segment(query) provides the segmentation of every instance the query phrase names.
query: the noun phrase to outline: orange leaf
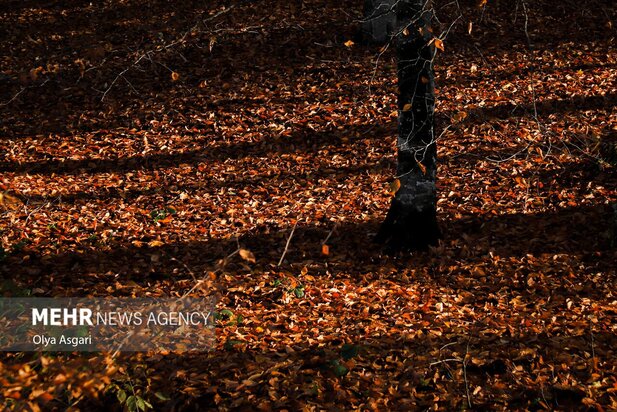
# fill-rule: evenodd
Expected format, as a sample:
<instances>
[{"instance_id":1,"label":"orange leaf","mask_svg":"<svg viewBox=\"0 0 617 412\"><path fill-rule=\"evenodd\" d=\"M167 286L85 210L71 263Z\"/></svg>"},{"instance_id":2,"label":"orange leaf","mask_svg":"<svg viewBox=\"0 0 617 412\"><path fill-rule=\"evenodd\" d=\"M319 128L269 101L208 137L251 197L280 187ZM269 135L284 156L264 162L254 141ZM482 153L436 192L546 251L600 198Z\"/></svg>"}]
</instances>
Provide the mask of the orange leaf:
<instances>
[{"instance_id":1,"label":"orange leaf","mask_svg":"<svg viewBox=\"0 0 617 412\"><path fill-rule=\"evenodd\" d=\"M401 187L401 183L399 179L396 179L390 183L390 190L392 193L396 193L400 188Z\"/></svg>"},{"instance_id":2,"label":"orange leaf","mask_svg":"<svg viewBox=\"0 0 617 412\"><path fill-rule=\"evenodd\" d=\"M251 263L255 263L256 261L255 257L252 252L246 249L240 249L239 252L240 257L244 260Z\"/></svg>"},{"instance_id":3,"label":"orange leaf","mask_svg":"<svg viewBox=\"0 0 617 412\"><path fill-rule=\"evenodd\" d=\"M466 118L468 116L466 112L462 111L457 113L452 116L452 121L455 122L460 122Z\"/></svg>"},{"instance_id":4,"label":"orange leaf","mask_svg":"<svg viewBox=\"0 0 617 412\"><path fill-rule=\"evenodd\" d=\"M46 392L45 392L38 396L38 400L44 403L47 403L53 400L54 398L50 393Z\"/></svg>"},{"instance_id":5,"label":"orange leaf","mask_svg":"<svg viewBox=\"0 0 617 412\"><path fill-rule=\"evenodd\" d=\"M420 169L422 172L422 173L426 175L427 169L425 165L424 165L419 161L417 161L417 164Z\"/></svg>"},{"instance_id":6,"label":"orange leaf","mask_svg":"<svg viewBox=\"0 0 617 412\"><path fill-rule=\"evenodd\" d=\"M329 255L329 246L326 244L322 244L321 251L323 255Z\"/></svg>"},{"instance_id":7,"label":"orange leaf","mask_svg":"<svg viewBox=\"0 0 617 412\"><path fill-rule=\"evenodd\" d=\"M21 207L21 201L17 198L7 193L0 193L0 207L3 209L15 210Z\"/></svg>"}]
</instances>

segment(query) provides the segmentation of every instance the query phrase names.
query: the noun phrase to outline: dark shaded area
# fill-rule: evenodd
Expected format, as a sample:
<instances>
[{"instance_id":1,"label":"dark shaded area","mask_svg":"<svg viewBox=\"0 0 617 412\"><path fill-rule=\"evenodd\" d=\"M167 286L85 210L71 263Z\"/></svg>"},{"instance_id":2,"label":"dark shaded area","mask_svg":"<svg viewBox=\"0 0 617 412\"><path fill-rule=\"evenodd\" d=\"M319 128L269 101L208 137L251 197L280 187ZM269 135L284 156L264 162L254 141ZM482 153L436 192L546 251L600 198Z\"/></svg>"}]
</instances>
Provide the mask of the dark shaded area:
<instances>
[{"instance_id":1,"label":"dark shaded area","mask_svg":"<svg viewBox=\"0 0 617 412\"><path fill-rule=\"evenodd\" d=\"M495 377L509 383L508 391L512 392L508 408L534 409L540 399L554 408L567 410L584 409L583 394L579 388L556 385L539 385L524 386L516 379L515 368L532 369L537 356L521 357L507 355L515 348L535 347L546 363L558 365L563 346L571 348L572 359L585 358L585 351L589 344L587 336L550 336L524 331L514 334L484 336L482 341L477 341L472 334L483 326L475 324L470 335L461 334L438 337L405 339L393 334L382 336L370 336L355 343L360 353L353 357L359 368L367 362L379 363L393 380L389 382L377 382L362 388L368 391L367 396L378 396L386 391L391 382L401 382L390 406L397 410L414 410L410 400L427 410L433 406L433 399L428 394L435 390L431 377L434 373L449 376L450 392L460 394L460 405L439 404L444 408L465 409L465 382L452 373L463 368L460 362L438 362L451 353L468 353L473 358L484 350L499 356L491 362L483 363L470 362L467 366L468 385L490 385ZM282 348L271 349L259 354L268 378L275 378L278 373L291 378L294 385L279 386L277 397L264 403L275 409L284 408L299 409L314 402L350 407L344 399L338 399L331 379L337 376L336 362L344 359L342 342L328 335L326 345L298 344L286 351ZM244 345L238 344L217 355L220 359L205 355L188 356L165 359L156 367L171 370L181 369L201 375L206 371L202 385L213 385L197 397L176 398L167 404L176 410L193 411L216 409L215 393L228 401L232 401L231 395L220 382L235 382L239 385L251 376L251 371L242 371L239 377L233 371L211 366L228 363L241 364L255 362L255 354L244 350ZM594 335L597 350L607 354L611 354L617 339L612 333L602 332ZM503 404L497 399L474 402L474 410L490 411ZM428 355L434 348L448 345L448 349L441 359ZM578 370L575 377L583 382L591 376L589 370ZM306 391L314 384L323 385L323 395ZM258 403L248 399L238 404L246 408L255 407ZM268 391L268 379L264 379L257 391ZM398 364L388 363L387 359L398 359ZM356 335L362 335L360 326ZM353 378L341 378L343 382Z\"/></svg>"},{"instance_id":2,"label":"dark shaded area","mask_svg":"<svg viewBox=\"0 0 617 412\"><path fill-rule=\"evenodd\" d=\"M609 129L608 125L600 138L599 145L600 145L599 150L601 156L603 160L614 166L617 166L617 128Z\"/></svg>"},{"instance_id":3,"label":"dark shaded area","mask_svg":"<svg viewBox=\"0 0 617 412\"><path fill-rule=\"evenodd\" d=\"M121 127L142 127L160 111L173 115L175 106L188 99L197 107L207 107L210 100L207 87L203 96L194 96L203 80L220 85L224 84L231 95L248 82L257 89L264 87L276 88L279 82L294 83L307 71L319 68L321 61L339 61L349 54L344 46L330 47L318 46L349 38L353 30L353 18L336 19L346 6L337 2L315 0L300 6L298 2L266 2L218 1L193 6L193 2L170 3L166 1L144 2L134 0L110 10L102 5L87 6L84 10L70 4L65 7L55 2L44 5L52 17L37 27L38 33L71 31L70 39L36 45L28 41L28 29L24 28L16 42L25 45L27 54L41 56L42 60L61 63L61 72L38 76L36 80L29 78L29 70L38 67L38 62L24 63L24 73L14 75L0 94L0 102L6 102L22 92L11 104L0 106L0 132L6 137L84 132ZM319 10L328 7L331 12L323 12L329 19L304 21L301 27L293 22L303 9ZM273 10L285 9L291 21L282 25L268 22ZM181 39L191 27L197 27L196 35L169 50L157 51L161 46ZM242 21L235 13L249 13L253 10L254 21ZM181 73L182 79L176 83L170 77L170 68ZM75 59L84 60L87 72L80 74ZM133 66L138 57L146 53L153 53L150 57ZM115 78L115 84L102 103L101 98ZM210 22L210 17L225 9L229 10ZM330 35L332 26L338 27L336 39ZM137 44L126 44L126 39L141 39ZM0 49L0 53L11 55L10 49ZM333 73L336 68L325 67L320 69ZM0 25L0 32L14 29ZM259 65L266 57L269 62L268 66ZM348 0L348 9L353 10L353 2ZM210 40L215 37L216 41L211 49ZM17 47L8 42L5 47Z\"/></svg>"},{"instance_id":4,"label":"dark shaded area","mask_svg":"<svg viewBox=\"0 0 617 412\"><path fill-rule=\"evenodd\" d=\"M465 217L448 225L447 237L456 239L465 234L475 240L475 246L481 247L487 251L492 250L499 256L534 254L559 254L564 253L581 256L594 260L592 255L596 252L605 251L610 255L616 253L610 251L610 244L606 231L610 217L610 208L606 205L569 207L548 212L532 214L517 214L494 216L473 216ZM607 255L605 264L609 264L611 257Z\"/></svg>"},{"instance_id":5,"label":"dark shaded area","mask_svg":"<svg viewBox=\"0 0 617 412\"><path fill-rule=\"evenodd\" d=\"M617 105L617 94L609 93L605 95L598 95L584 96L578 95L567 98L539 99L535 104L531 102L519 105L510 103L501 104L494 106L477 108L468 112L469 117L463 121L463 124L479 124L495 120L503 120L525 116L533 116L536 110L539 117L544 117L554 114L564 114L570 112L592 110L608 110ZM450 112L437 113L438 120L444 122L455 114Z\"/></svg>"},{"instance_id":6,"label":"dark shaded area","mask_svg":"<svg viewBox=\"0 0 617 412\"><path fill-rule=\"evenodd\" d=\"M394 253L402 251L426 250L431 246L436 246L441 236L441 231L438 226L436 212L432 210L419 212L415 210L408 210L410 207L405 207L395 198L392 203L384 221L374 239L375 242L384 245L389 253Z\"/></svg>"},{"instance_id":7,"label":"dark shaded area","mask_svg":"<svg viewBox=\"0 0 617 412\"><path fill-rule=\"evenodd\" d=\"M483 256L491 252L500 256L517 256L549 254L570 254L608 270L614 270L615 251L610 249L610 236L607 232L613 212L606 204L565 208L536 214L466 216L458 220L440 222L445 242L459 241L476 251L471 255ZM235 250L237 246L235 239L214 239L203 241L173 242L161 247L151 248L113 242L93 245L83 244L74 246L76 251L53 255L37 256L26 249L8 257L1 267L4 278L29 279L33 273L45 283L52 274L59 275L69 282L79 282L79 274L104 278L106 273L117 273L140 282L173 276L173 267L185 271L177 262L181 262L198 272L206 269ZM385 256L379 248L367 248L370 239L378 230L378 222L347 223L337 225L329 242L331 251L330 257L321 256L321 245L335 225L325 222L319 224L298 226L285 259L290 262L314 261L327 262L331 258L343 265L385 264L393 258ZM290 228L283 229L273 226L262 226L248 231L238 227L238 240L243 247L256 250L269 250L269 256L257 256L259 263L277 261L284 248ZM400 264L414 267L423 261L423 253L400 260L403 254L394 260ZM162 256L156 263L150 260L152 252ZM452 256L450 264L457 265L458 256ZM25 255L29 256L27 265L20 263ZM139 239L146 244L150 239ZM364 250L361 255L356 250Z\"/></svg>"},{"instance_id":8,"label":"dark shaded area","mask_svg":"<svg viewBox=\"0 0 617 412\"><path fill-rule=\"evenodd\" d=\"M477 6L478 2L474 0L466 0L453 3L447 2L438 5L437 16L457 13L460 9L463 16L462 23L452 29L448 37L448 44L459 51L476 56L480 54L489 55L494 52L517 48L525 48L530 44L536 50L549 49L561 44L570 43L576 44L599 43L607 44L617 34L617 11L612 0L594 0L582 3L574 0L568 0L556 2L551 0L542 0L526 3L507 1L489 1L480 11ZM474 21L474 27L471 35L468 34L467 21ZM441 31L449 28L450 21L442 19ZM554 33L559 33L558 38Z\"/></svg>"},{"instance_id":9,"label":"dark shaded area","mask_svg":"<svg viewBox=\"0 0 617 412\"><path fill-rule=\"evenodd\" d=\"M501 407L509 409L544 410L538 402L559 410L586 410L583 400L585 395L580 388L549 383L523 384L516 376L522 370L532 373L540 358L543 368L558 368L564 360L563 348L568 348L568 360L583 365L582 359L588 359L589 335L572 335L563 329L552 334L536 333L520 328L502 333L490 330L490 325L477 322L469 326L469 333L462 332L439 336L429 334L433 328L420 327L425 336L406 338L394 332L380 335L364 336L363 326L371 320L357 318L356 331L348 334L362 337L350 344L342 341L339 336L326 335L320 345L302 341L289 346L270 347L259 350L248 350L244 341L228 341L224 348L213 353L165 356L143 360L142 370L134 372L134 378L140 379L146 368L154 368L165 375L153 380L153 388L164 392L170 386L183 386L190 382L198 395L180 394L158 406L164 411L191 411L218 410L222 404L234 403L237 410L253 410L257 408L300 410L310 404L335 405L341 409L354 409L354 405L337 393L337 384L359 382L358 388L368 399L382 396L394 382L398 383L396 392L391 394L389 407L395 410L431 409L435 404L444 409L467 409L466 386L490 389L497 379L508 387L494 392L509 395L504 399L471 397L474 411L491 411ZM594 348L601 360L614 355L617 337L609 331L594 332ZM87 399L79 406L92 410L122 410L111 392L98 399ZM431 394L437 389L432 378L437 373L446 377L439 385L448 385L448 392L457 395L458 405L447 403L447 398L436 402ZM379 365L381 372L392 378L388 381L359 380L360 371L367 364ZM237 399L234 389L250 383L256 393L266 393L275 388L277 397L250 397ZM583 383L591 378L591 368L576 368L572 377ZM357 365L350 371L336 368L349 357ZM469 355L464 380L460 375L463 365L458 359L461 354ZM252 368L239 370L225 365L251 365L260 365L260 375ZM431 316L416 314L434 326L442 322ZM353 343L354 353L350 356L346 350ZM438 355L434 354L435 348L447 348ZM526 355L519 355L523 349L532 350ZM611 403L607 393L601 401ZM119 361L125 361L121 353Z\"/></svg>"},{"instance_id":10,"label":"dark shaded area","mask_svg":"<svg viewBox=\"0 0 617 412\"><path fill-rule=\"evenodd\" d=\"M0 106L0 138L37 135L63 134L121 127L141 127L153 118L153 112L163 111L171 115L178 99L191 99L196 107L207 107L208 97L195 98L193 91L203 79L220 84L228 83L230 93L247 81L257 87L273 87L284 78L289 84L301 79L303 73L319 67L320 62L338 62L341 68L349 58L349 51L339 43L353 36L356 24L353 11L360 18L362 5L350 0L344 3L320 0L302 2L218 1L205 5L192 2L171 3L166 1L147 2L147 8L138 0L111 9L92 2L8 2L0 5L0 12L8 16L0 26L0 33L14 33L12 17L32 6L50 12L50 19L23 24L23 30L14 40L11 36L0 51L5 56L13 55L13 49L30 56L39 56L43 62L60 62L62 66L60 73L41 76L36 80L20 80L20 76L37 67L41 62L23 62L22 73L13 73L3 85L0 102L7 102L24 88L23 92L9 104ZM565 33L572 37L558 39L581 44L591 40L604 41L615 35L614 29L607 29L606 24L617 17L611 0L596 0L583 6L575 1L555 2L545 0L529 3L530 31L537 48L549 47L554 32ZM466 27L457 26L448 38L448 47L459 52L469 48L469 44L478 43L482 49L497 41L502 49L505 41L525 46L522 9L509 2L489 3L476 27L481 38L465 35ZM139 64L120 77L104 102L100 101L104 87L136 60L135 50L148 51L182 36L188 29L224 6L235 8L215 21L203 23L202 33L173 51L157 54L155 58ZM287 27L258 24L268 17L262 13L271 9L286 9L291 20ZM322 21L315 19L299 27L291 22L305 10L324 9L323 15L332 17ZM255 11L255 22L246 22L247 27L260 26L241 33L242 24L234 18L236 11L245 8ZM477 20L479 12L474 1L461 2L463 15ZM75 59L85 60L89 70L81 80ZM272 64L263 68L245 62L262 60L265 55ZM212 30L222 31L212 51L209 46ZM179 83L171 82L169 67L183 74ZM39 39L39 33L55 33L60 40ZM336 66L328 64L322 69L336 77ZM225 42L226 35L240 36L243 41ZM534 21L554 21L555 25L534 26ZM136 44L125 44L125 38L141 40ZM517 13L516 29L512 29L515 9ZM337 34L334 39L330 34L333 25ZM26 59L21 54L16 56L20 61ZM28 33L35 26L38 33ZM499 34L506 27L509 33ZM507 106L496 111L508 111ZM361 49L351 53L365 53ZM331 43L332 47L318 46ZM346 16L340 10L350 11ZM446 8L443 13L454 12ZM242 43L253 47L240 47ZM567 24L567 29L558 29ZM475 48L470 53L478 54Z\"/></svg>"}]
</instances>

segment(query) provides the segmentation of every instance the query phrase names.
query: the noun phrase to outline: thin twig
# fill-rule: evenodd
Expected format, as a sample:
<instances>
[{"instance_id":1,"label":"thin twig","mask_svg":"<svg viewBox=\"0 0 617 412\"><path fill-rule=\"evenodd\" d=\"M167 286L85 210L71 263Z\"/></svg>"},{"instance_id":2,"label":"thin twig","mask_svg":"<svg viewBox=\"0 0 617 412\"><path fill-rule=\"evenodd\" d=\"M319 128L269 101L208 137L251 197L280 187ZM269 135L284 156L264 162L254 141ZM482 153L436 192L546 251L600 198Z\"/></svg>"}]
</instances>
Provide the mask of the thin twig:
<instances>
[{"instance_id":1,"label":"thin twig","mask_svg":"<svg viewBox=\"0 0 617 412\"><path fill-rule=\"evenodd\" d=\"M332 235L334 231L335 231L338 226L338 222L337 222L324 240L323 239L322 245L325 245Z\"/></svg>"},{"instance_id":2,"label":"thin twig","mask_svg":"<svg viewBox=\"0 0 617 412\"><path fill-rule=\"evenodd\" d=\"M33 88L40 87L44 86L49 80L50 79L46 79L44 82L38 85L34 86L30 86L24 87L18 92L9 100L0 104L0 107L8 106L11 103L21 95L25 90Z\"/></svg>"},{"instance_id":3,"label":"thin twig","mask_svg":"<svg viewBox=\"0 0 617 412\"><path fill-rule=\"evenodd\" d=\"M197 287L204 283L209 275L209 273L206 273L202 278L196 281L192 288L185 292L182 296L182 298L186 297L187 296L195 290L197 289ZM237 254L239 253L240 249L239 245L238 248L233 252L223 259L223 261L225 261ZM214 273L218 272L221 268L214 270Z\"/></svg>"},{"instance_id":4,"label":"thin twig","mask_svg":"<svg viewBox=\"0 0 617 412\"><path fill-rule=\"evenodd\" d=\"M199 20L189 29L184 32L184 34L174 41L150 51L147 51L141 55L129 66L117 74L111 83L102 94L100 101L103 102L108 94L120 78L122 78L128 82L124 75L133 68L137 67L143 59L147 59L152 61L152 56L167 50L185 41L189 35L189 34L198 29L200 25L205 25L205 23L214 19L225 13L228 12L235 7L233 5L225 9L208 18L201 21ZM129 83L131 87L133 86Z\"/></svg>"},{"instance_id":5,"label":"thin twig","mask_svg":"<svg viewBox=\"0 0 617 412\"><path fill-rule=\"evenodd\" d=\"M429 366L433 366L438 365L443 363L452 362L463 362L463 359L459 358L447 358L449 359L445 359L438 361L430 363Z\"/></svg>"},{"instance_id":6,"label":"thin twig","mask_svg":"<svg viewBox=\"0 0 617 412\"><path fill-rule=\"evenodd\" d=\"M590 323L590 334L591 342L592 362L592 369L595 369L596 367L596 360L595 349L594 336L592 326Z\"/></svg>"},{"instance_id":7,"label":"thin twig","mask_svg":"<svg viewBox=\"0 0 617 412\"><path fill-rule=\"evenodd\" d=\"M466 350L465 354L463 358L463 371L465 387L466 391L466 395L469 408L472 408L471 395L470 397L469 386L467 376L467 372L466 368L467 362L467 356L469 352L469 348L470 338L467 343Z\"/></svg>"},{"instance_id":8,"label":"thin twig","mask_svg":"<svg viewBox=\"0 0 617 412\"><path fill-rule=\"evenodd\" d=\"M182 265L188 272L191 276L193 280L193 281L198 282L198 281L193 271L183 262L179 260L174 257L170 257L170 260L174 261Z\"/></svg>"},{"instance_id":9,"label":"thin twig","mask_svg":"<svg viewBox=\"0 0 617 412\"><path fill-rule=\"evenodd\" d=\"M279 261L277 266L279 266L280 267L288 250L289 245L292 237L293 235L298 222L298 220L297 218L292 229L290 235L287 240L285 248L281 257Z\"/></svg>"}]
</instances>

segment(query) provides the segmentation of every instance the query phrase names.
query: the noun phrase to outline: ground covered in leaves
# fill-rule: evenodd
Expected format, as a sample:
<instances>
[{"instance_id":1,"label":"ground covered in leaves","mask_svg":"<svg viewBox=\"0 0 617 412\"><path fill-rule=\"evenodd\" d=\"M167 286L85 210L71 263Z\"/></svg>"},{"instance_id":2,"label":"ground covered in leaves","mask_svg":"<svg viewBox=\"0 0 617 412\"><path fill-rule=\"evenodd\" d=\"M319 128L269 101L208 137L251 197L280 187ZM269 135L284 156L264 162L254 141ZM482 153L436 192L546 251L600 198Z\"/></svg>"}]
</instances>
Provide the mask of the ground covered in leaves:
<instances>
[{"instance_id":1,"label":"ground covered in leaves","mask_svg":"<svg viewBox=\"0 0 617 412\"><path fill-rule=\"evenodd\" d=\"M616 222L611 205L617 203L616 10L612 0L507 2L435 2L440 21L434 33L448 32L437 60L439 160L439 218L444 237L439 247L424 253L388 256L370 241L389 206L395 163L396 77L393 47L361 46L356 37L362 2L349 0L168 2L136 0L45 2L12 0L0 4L0 82L1 288L3 296L199 296L218 294L221 314L216 349L202 354L4 354L0 359L0 399L7 410L127 409L126 393L134 395L135 407L178 410L231 409L258 410L377 410L454 409L527 410L617 410L617 369Z\"/></svg>"}]
</instances>

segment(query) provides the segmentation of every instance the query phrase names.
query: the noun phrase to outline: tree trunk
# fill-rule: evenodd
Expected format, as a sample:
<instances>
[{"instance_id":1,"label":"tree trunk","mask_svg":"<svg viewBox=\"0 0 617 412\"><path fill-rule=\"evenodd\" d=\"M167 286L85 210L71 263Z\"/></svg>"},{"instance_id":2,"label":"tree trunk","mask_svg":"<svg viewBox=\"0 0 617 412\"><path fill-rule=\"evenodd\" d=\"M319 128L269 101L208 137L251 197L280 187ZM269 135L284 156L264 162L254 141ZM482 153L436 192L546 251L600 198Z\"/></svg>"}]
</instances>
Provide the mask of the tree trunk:
<instances>
[{"instance_id":1,"label":"tree trunk","mask_svg":"<svg viewBox=\"0 0 617 412\"><path fill-rule=\"evenodd\" d=\"M384 44L388 42L396 29L396 15L394 9L395 0L365 0L364 9L364 20L362 24L362 38L364 43L380 44Z\"/></svg>"},{"instance_id":2,"label":"tree trunk","mask_svg":"<svg viewBox=\"0 0 617 412\"><path fill-rule=\"evenodd\" d=\"M433 60L435 53L433 45L429 44L432 37L429 28L431 13L428 9L426 0L399 0L396 7L396 13L399 26L396 41L398 64L398 74L399 94L398 98L399 116L398 157L397 176L400 182L400 186L393 199L385 220L377 236L376 240L386 244L390 249L399 250L425 249L430 245L436 244L440 234L436 218L436 145L434 139L434 83Z\"/></svg>"}]
</instances>

